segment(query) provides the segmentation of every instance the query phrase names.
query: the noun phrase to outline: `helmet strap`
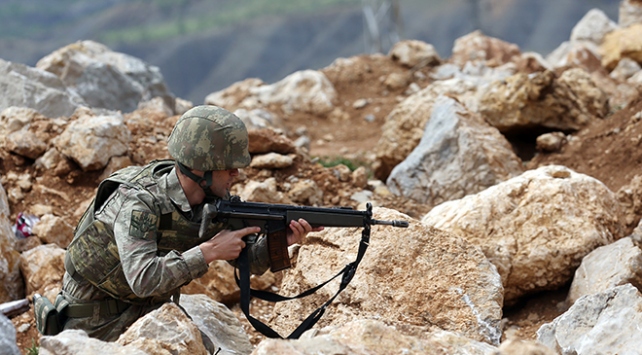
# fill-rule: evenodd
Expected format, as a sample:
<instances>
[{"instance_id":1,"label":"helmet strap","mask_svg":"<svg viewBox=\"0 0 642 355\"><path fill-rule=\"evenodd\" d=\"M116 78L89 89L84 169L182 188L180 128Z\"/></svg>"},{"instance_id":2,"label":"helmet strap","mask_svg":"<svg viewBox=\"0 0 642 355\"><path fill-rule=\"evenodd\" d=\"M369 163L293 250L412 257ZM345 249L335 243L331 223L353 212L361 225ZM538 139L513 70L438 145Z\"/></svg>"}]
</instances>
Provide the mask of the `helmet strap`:
<instances>
[{"instance_id":1,"label":"helmet strap","mask_svg":"<svg viewBox=\"0 0 642 355\"><path fill-rule=\"evenodd\" d=\"M203 190L207 199L217 198L217 196L213 194L210 188L212 184L212 171L205 171L203 177L197 175L192 172L188 167L178 161L177 163L181 172L189 178L197 183Z\"/></svg>"}]
</instances>

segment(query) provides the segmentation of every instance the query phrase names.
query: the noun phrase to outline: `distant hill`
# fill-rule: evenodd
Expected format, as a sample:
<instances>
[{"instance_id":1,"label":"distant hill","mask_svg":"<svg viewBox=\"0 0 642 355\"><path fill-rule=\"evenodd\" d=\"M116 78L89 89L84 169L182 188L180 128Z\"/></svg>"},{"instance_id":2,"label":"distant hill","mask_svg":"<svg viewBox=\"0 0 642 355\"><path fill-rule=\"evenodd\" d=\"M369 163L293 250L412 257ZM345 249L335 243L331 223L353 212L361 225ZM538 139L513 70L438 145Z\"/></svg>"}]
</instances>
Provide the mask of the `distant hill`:
<instances>
[{"instance_id":1,"label":"distant hill","mask_svg":"<svg viewBox=\"0 0 642 355\"><path fill-rule=\"evenodd\" d=\"M275 82L295 71L303 69L320 69L340 57L348 57L366 52L362 3L358 0L342 0L311 2L303 0L280 1L184 0L57 0L4 0L0 5L0 58L33 66L43 56L60 47L81 39L92 39L104 43L114 50L134 55L160 68L171 90L178 96L201 104L206 95L249 77L257 77L267 82ZM533 51L546 55L569 37L573 27L591 8L599 8L617 23L619 0L400 0L403 25L402 39L418 39L433 44L442 57L449 56L455 39L479 28L486 34L519 45L523 51ZM384 45L383 51L389 50L389 45ZM242 7L249 4L255 8Z\"/></svg>"}]
</instances>

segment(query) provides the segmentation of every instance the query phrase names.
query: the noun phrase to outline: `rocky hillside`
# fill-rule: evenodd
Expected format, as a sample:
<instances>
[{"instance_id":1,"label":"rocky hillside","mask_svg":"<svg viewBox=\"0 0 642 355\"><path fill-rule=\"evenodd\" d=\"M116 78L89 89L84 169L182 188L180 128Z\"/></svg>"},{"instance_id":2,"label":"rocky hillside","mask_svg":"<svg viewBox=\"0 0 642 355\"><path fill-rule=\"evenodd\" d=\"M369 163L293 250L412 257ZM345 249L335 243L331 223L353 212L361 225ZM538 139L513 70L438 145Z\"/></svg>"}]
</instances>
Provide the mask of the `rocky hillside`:
<instances>
[{"instance_id":1,"label":"rocky hillside","mask_svg":"<svg viewBox=\"0 0 642 355\"><path fill-rule=\"evenodd\" d=\"M587 12L573 27L569 38L549 55L523 51L517 45L475 30L456 39L447 58L424 40L399 41L388 53L341 58L318 70L302 69L272 84L252 77L207 95L205 102L232 110L249 126L252 161L232 190L246 200L316 206L346 206L362 209L371 201L376 219L401 219L411 223L406 230L374 226L368 250L351 284L329 307L313 331L296 341L266 339L251 328L238 308L239 292L228 263L212 263L206 275L184 287L180 303L193 317L189 319L170 303L135 323L117 342L103 343L73 331L42 338L35 332L32 307L0 318L3 343L14 354L25 353L35 344L48 354L112 353L183 354L204 353L199 328L222 346L220 354L341 353L387 354L394 353L529 354L637 353L641 344L636 335L642 323L641 262L642 174L638 147L642 138L642 3L634 0L623 1L617 22L598 9ZM176 120L192 103L172 94L159 68L90 40L59 48L33 66L0 60L0 168L2 173L0 199L0 302L31 298L36 292L53 299L61 287L64 250L83 211L90 202L100 180L121 167L167 157L166 140ZM253 278L254 287L292 295L326 280L355 258L362 230L329 228L313 235L293 251L294 269ZM309 298L275 305L253 301L252 313L286 336L307 315L334 293L338 284L332 283ZM32 236L19 239L11 229L21 212L34 221Z\"/></svg>"}]
</instances>

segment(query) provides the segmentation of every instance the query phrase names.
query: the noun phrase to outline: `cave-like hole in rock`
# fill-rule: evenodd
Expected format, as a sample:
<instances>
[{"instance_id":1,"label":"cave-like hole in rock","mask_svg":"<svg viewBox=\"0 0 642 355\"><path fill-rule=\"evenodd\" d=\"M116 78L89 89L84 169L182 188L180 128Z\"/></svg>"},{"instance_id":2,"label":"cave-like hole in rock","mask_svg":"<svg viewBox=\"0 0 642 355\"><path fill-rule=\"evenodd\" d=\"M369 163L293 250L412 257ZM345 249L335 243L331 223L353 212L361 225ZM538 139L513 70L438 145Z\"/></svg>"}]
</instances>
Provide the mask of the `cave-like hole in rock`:
<instances>
[{"instance_id":1,"label":"cave-like hole in rock","mask_svg":"<svg viewBox=\"0 0 642 355\"><path fill-rule=\"evenodd\" d=\"M533 158L537 152L536 145L536 141L539 136L546 133L557 132L562 132L567 135L570 132L565 132L557 129L553 129L545 127L538 126L534 127L515 129L508 131L502 133L512 146L513 150L522 161L527 162Z\"/></svg>"}]
</instances>

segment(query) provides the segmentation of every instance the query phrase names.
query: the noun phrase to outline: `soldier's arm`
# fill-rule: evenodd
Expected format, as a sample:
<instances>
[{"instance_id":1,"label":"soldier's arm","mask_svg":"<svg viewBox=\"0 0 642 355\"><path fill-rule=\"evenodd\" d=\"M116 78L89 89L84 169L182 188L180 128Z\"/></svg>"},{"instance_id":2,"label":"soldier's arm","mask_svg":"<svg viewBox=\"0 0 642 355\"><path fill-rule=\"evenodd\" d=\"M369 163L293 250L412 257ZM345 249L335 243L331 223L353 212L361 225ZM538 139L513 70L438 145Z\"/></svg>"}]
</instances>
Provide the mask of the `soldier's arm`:
<instances>
[{"instance_id":1,"label":"soldier's arm","mask_svg":"<svg viewBox=\"0 0 642 355\"><path fill-rule=\"evenodd\" d=\"M144 193L131 190L124 200L117 213L114 224L114 233L124 273L129 285L134 293L139 297L162 296L171 293L176 289L192 280L205 274L208 266L200 249L195 247L182 253L173 251L163 256L158 256L156 240L160 213L150 207L151 203L145 203Z\"/></svg>"},{"instance_id":2,"label":"soldier's arm","mask_svg":"<svg viewBox=\"0 0 642 355\"><path fill-rule=\"evenodd\" d=\"M250 263L250 272L253 274L261 275L270 268L270 264L269 253L267 243L267 237L264 236L260 237L254 235L246 237L246 242L248 250L248 256ZM319 231L323 230L323 227L312 228L308 222L302 219L297 221L293 220L288 228L287 237L288 245L299 243L306 237L309 232L314 231ZM236 267L237 265L235 260L231 260L229 263Z\"/></svg>"}]
</instances>

